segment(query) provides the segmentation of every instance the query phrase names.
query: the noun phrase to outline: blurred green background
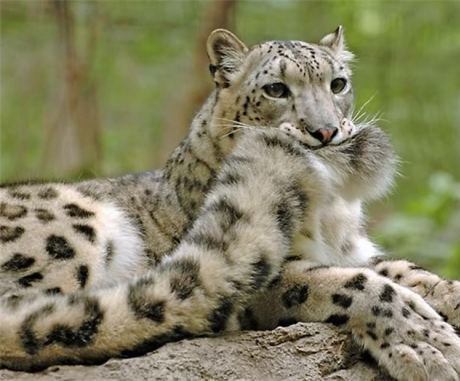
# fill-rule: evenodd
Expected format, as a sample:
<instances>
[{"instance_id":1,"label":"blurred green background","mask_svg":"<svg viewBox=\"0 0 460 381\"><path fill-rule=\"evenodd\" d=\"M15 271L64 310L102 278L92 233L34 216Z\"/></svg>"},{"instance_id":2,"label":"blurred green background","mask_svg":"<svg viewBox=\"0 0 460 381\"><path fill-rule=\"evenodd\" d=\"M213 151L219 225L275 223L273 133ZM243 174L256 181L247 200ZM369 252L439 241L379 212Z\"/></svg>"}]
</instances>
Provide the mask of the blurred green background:
<instances>
[{"instance_id":1,"label":"blurred green background","mask_svg":"<svg viewBox=\"0 0 460 381\"><path fill-rule=\"evenodd\" d=\"M373 238L395 257L407 257L448 277L460 279L460 1L454 1L208 1L4 1L0 2L1 20L1 65L0 178L2 182L33 178L63 178L77 180L91 176L108 176L160 167L168 154L186 132L187 122L210 87L204 50L204 37L212 27L225 26L233 30L249 44L269 39L295 39L314 41L340 24L344 25L348 46L358 57L354 66L354 83L358 106L372 99L365 107L370 116L380 112L380 125L389 132L401 158L400 175L393 193L370 208L369 224Z\"/></svg>"}]
</instances>

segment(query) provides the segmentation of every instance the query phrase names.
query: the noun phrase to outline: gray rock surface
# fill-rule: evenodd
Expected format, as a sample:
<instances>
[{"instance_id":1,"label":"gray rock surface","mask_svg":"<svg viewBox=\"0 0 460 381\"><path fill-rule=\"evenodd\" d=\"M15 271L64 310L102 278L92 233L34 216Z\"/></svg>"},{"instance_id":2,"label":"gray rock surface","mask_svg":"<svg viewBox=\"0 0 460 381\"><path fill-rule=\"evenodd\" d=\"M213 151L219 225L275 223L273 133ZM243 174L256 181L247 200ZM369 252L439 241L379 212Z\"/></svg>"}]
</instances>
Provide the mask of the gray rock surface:
<instances>
[{"instance_id":1,"label":"gray rock surface","mask_svg":"<svg viewBox=\"0 0 460 381\"><path fill-rule=\"evenodd\" d=\"M300 323L287 327L280 327L272 331L255 331L230 334L216 337L200 338L167 344L157 350L141 357L126 359L115 359L98 366L55 366L39 373L28 373L0 370L0 381L58 381L83 380L87 381L114 380L140 381L145 380L297 380L309 381L324 380L333 381L374 381L391 380L388 376L378 370L375 365L369 365L353 344L349 335L328 325L316 323L304 324Z\"/></svg>"}]
</instances>

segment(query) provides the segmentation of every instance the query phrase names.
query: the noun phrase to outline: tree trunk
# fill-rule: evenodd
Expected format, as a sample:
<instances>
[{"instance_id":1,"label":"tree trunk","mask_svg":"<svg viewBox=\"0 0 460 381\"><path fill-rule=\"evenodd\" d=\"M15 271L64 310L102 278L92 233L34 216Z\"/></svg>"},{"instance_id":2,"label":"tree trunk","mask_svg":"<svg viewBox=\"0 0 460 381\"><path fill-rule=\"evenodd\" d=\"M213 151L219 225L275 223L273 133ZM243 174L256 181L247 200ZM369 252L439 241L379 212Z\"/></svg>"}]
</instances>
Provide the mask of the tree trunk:
<instances>
[{"instance_id":1,"label":"tree trunk","mask_svg":"<svg viewBox=\"0 0 460 381\"><path fill-rule=\"evenodd\" d=\"M91 65L97 39L96 3L83 4L87 7L93 7L89 11L90 17L87 30L85 30L86 44L79 52L75 32L75 20L72 10L72 5L79 5L64 1L56 0L52 3L58 27L58 41L59 47L56 68L61 77L56 101L52 103L52 111L46 134L44 160L45 172L54 176L79 175L79 176L92 175L97 171L101 157L100 130L98 104L95 80L90 75Z\"/></svg>"},{"instance_id":2,"label":"tree trunk","mask_svg":"<svg viewBox=\"0 0 460 381\"><path fill-rule=\"evenodd\" d=\"M181 92L180 98L173 100L168 113L164 124L164 128L162 149L155 161L156 166L162 166L172 151L186 135L191 121L194 115L212 90L213 83L208 72L207 68L209 64L206 49L206 43L208 36L212 30L219 28L232 28L233 24L233 17L237 1L235 0L223 0L210 2L204 16L201 28L199 32L194 54L193 67L188 79L183 83L188 83L189 85L185 92Z\"/></svg>"}]
</instances>

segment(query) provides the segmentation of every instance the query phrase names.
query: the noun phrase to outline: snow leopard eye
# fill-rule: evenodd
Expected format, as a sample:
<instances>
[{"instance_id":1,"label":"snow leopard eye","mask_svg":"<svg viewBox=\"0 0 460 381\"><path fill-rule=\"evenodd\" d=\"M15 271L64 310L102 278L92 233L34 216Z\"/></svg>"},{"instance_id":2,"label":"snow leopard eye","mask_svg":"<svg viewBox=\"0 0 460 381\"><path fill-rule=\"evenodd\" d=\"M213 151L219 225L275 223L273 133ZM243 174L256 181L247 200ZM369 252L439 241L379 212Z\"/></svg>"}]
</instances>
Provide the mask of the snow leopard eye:
<instances>
[{"instance_id":1,"label":"snow leopard eye","mask_svg":"<svg viewBox=\"0 0 460 381\"><path fill-rule=\"evenodd\" d=\"M278 82L279 83L268 84L264 86L263 87L264 92L269 96L273 98L287 98L290 93L289 89L285 84Z\"/></svg>"},{"instance_id":2,"label":"snow leopard eye","mask_svg":"<svg viewBox=\"0 0 460 381\"><path fill-rule=\"evenodd\" d=\"M341 92L345 89L347 82L348 81L344 78L337 78L333 80L332 80L330 85L331 89L331 91L335 94L337 94Z\"/></svg>"}]
</instances>

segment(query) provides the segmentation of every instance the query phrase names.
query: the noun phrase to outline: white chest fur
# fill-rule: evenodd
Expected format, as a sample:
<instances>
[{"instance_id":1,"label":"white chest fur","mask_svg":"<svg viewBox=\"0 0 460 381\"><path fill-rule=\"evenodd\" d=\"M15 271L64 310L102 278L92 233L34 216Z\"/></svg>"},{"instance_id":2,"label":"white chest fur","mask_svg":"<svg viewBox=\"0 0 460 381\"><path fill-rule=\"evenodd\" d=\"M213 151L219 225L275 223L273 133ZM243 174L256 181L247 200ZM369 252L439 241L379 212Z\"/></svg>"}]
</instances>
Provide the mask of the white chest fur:
<instances>
[{"instance_id":1,"label":"white chest fur","mask_svg":"<svg viewBox=\"0 0 460 381\"><path fill-rule=\"evenodd\" d=\"M304 231L310 233L299 234L294 238L293 249L294 253L304 259L320 264L338 266L359 266L366 265L371 258L380 255L380 251L375 244L371 242L365 234L363 227L363 217L361 201L357 200L351 202L339 197L332 199L327 207L321 209L316 218L315 228L309 227L305 227Z\"/></svg>"}]
</instances>

